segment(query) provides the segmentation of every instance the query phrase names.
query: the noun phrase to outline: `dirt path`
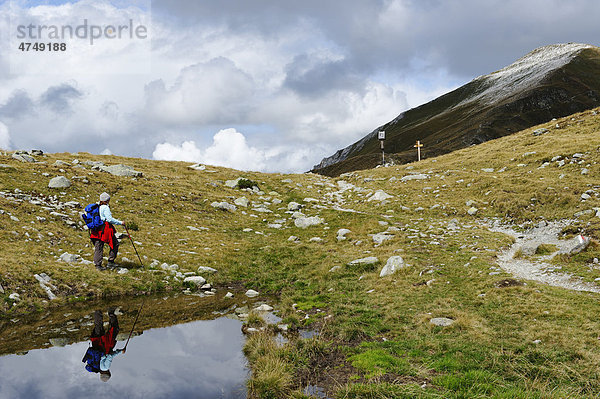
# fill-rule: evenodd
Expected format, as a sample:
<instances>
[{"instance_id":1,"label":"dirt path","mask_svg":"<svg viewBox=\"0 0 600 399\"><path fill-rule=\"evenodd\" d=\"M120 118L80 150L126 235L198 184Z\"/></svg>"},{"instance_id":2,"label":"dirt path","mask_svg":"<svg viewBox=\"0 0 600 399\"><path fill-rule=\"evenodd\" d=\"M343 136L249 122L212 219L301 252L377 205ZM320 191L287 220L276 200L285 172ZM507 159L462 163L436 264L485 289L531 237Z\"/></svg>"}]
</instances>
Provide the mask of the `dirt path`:
<instances>
[{"instance_id":1,"label":"dirt path","mask_svg":"<svg viewBox=\"0 0 600 399\"><path fill-rule=\"evenodd\" d=\"M488 227L490 231L503 233L515 238L515 243L510 247L498 255L498 265L507 272L518 278L532 280L554 286L576 291L600 292L600 288L594 284L585 282L579 277L556 271L561 268L546 262L559 253L569 253L572 248L578 244L577 238L569 240L559 240L558 236L561 230L568 225L570 221L559 221L536 227L523 233L517 232L510 226L501 226L497 224ZM534 252L536 247L542 244L551 244L558 248L557 252L544 256L536 256L535 260L531 259L513 258L520 249L523 253Z\"/></svg>"}]
</instances>

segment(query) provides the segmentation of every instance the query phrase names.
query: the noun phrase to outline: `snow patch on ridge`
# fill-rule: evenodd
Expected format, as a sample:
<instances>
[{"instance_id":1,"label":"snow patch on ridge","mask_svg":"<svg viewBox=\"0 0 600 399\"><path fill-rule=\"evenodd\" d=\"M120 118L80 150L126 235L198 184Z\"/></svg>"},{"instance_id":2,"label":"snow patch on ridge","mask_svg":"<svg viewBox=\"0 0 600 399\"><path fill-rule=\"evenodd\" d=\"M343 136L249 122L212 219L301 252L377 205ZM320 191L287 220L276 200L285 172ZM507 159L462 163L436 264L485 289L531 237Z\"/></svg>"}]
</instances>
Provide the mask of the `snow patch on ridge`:
<instances>
[{"instance_id":1,"label":"snow patch on ridge","mask_svg":"<svg viewBox=\"0 0 600 399\"><path fill-rule=\"evenodd\" d=\"M567 64L582 50L588 48L594 48L590 45L574 43L558 44L541 47L531 52L510 65L494 73L476 78L473 82L480 82L484 88L481 92L473 96L462 101L458 106L475 101L479 101L486 104L490 104L503 99L511 95L527 89L529 87L533 87L543 79L549 73Z\"/></svg>"}]
</instances>

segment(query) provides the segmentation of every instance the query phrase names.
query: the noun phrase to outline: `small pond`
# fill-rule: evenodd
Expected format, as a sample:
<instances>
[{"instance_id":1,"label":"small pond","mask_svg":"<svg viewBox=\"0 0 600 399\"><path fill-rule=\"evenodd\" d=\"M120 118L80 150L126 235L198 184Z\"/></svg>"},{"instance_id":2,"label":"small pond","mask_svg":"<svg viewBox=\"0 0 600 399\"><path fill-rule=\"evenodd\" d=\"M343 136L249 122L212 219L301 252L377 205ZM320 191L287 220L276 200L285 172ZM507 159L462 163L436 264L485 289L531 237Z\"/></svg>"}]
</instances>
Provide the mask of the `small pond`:
<instances>
[{"instance_id":1,"label":"small pond","mask_svg":"<svg viewBox=\"0 0 600 399\"><path fill-rule=\"evenodd\" d=\"M236 315L262 302L249 299L240 294L234 299L224 299L220 292L215 297L206 298L184 295L173 297L151 297L117 301L76 304L22 319L4 320L0 326L0 398L80 398L85 397L124 398L246 398L245 383L249 373L242 350L245 339L241 331L242 323ZM106 382L101 381L99 374L88 372L82 359L89 345L89 338L93 325L93 313L95 309L103 310L105 327L108 328L107 308L115 307L121 330L116 348L123 348L143 300L143 307L126 352L115 357L110 368L111 378Z\"/></svg>"}]
</instances>

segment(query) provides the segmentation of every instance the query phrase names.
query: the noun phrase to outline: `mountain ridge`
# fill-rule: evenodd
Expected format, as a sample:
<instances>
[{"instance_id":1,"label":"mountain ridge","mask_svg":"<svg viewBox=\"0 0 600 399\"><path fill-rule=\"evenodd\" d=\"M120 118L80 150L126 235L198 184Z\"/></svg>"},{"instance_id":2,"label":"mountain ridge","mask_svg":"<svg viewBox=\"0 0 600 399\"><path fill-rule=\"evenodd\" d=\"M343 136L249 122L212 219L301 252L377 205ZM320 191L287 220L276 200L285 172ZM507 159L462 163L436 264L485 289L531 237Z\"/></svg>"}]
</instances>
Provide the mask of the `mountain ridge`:
<instances>
[{"instance_id":1,"label":"mountain ridge","mask_svg":"<svg viewBox=\"0 0 600 399\"><path fill-rule=\"evenodd\" d=\"M378 127L356 142L336 152L313 167L313 172L331 176L359 169L372 168L381 162L381 153L376 135L379 130L386 130L385 152L387 158L397 163L405 163L415 160L413 145L419 139L424 145L424 155L429 157L439 155L510 134L547 121L595 107L600 104L600 76L597 72L600 68L600 48L586 44L567 43L545 46L534 50L511 64L490 74L477 77L470 82L427 103L403 112L391 121Z\"/></svg>"}]
</instances>

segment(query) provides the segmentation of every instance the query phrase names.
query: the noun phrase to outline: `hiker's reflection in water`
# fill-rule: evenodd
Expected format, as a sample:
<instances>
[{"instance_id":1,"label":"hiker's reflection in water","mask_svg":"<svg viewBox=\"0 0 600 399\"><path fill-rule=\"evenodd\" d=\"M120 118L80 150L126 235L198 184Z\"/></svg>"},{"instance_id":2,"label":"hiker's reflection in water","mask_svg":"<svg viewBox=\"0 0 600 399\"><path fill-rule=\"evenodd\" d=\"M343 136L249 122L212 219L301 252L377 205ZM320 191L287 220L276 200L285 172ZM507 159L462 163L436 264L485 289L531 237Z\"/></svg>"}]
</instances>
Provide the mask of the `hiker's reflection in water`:
<instances>
[{"instance_id":1,"label":"hiker's reflection in water","mask_svg":"<svg viewBox=\"0 0 600 399\"><path fill-rule=\"evenodd\" d=\"M100 374L100 378L103 382L107 382L111 376L110 368L113 358L121 353L125 353L125 348L115 350L117 333L119 333L119 329L118 320L113 308L108 310L109 320L109 328L106 332L103 323L103 317L101 311L97 310L94 313L94 328L90 336L91 345L87 350L82 360L86 364L85 368L87 371Z\"/></svg>"}]
</instances>

